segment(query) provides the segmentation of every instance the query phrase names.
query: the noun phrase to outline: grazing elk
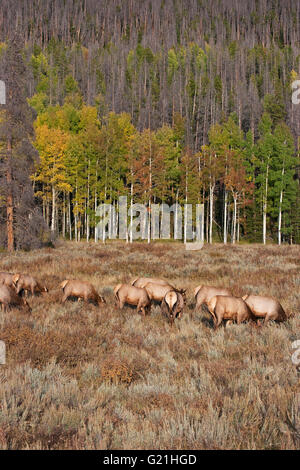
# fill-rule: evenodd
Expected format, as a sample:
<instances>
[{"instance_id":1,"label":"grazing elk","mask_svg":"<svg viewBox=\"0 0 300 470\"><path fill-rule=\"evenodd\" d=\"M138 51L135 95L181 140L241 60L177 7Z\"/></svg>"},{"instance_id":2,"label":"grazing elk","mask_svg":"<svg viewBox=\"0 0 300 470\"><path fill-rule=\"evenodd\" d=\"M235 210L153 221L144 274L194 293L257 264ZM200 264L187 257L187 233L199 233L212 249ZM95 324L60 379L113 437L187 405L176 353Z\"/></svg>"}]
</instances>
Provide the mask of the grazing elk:
<instances>
[{"instance_id":1,"label":"grazing elk","mask_svg":"<svg viewBox=\"0 0 300 470\"><path fill-rule=\"evenodd\" d=\"M259 318L264 318L264 325L270 320L281 322L286 320L287 316L279 301L271 297L267 297L254 295L246 295L242 297L253 313L254 317Z\"/></svg>"},{"instance_id":2,"label":"grazing elk","mask_svg":"<svg viewBox=\"0 0 300 470\"><path fill-rule=\"evenodd\" d=\"M208 305L208 303L213 297L217 295L229 296L233 295L229 289L225 288L210 286L205 286L199 285L201 286L196 287L194 293L195 299L196 297L196 302L195 309L200 309L203 304Z\"/></svg>"},{"instance_id":3,"label":"grazing elk","mask_svg":"<svg viewBox=\"0 0 300 470\"><path fill-rule=\"evenodd\" d=\"M145 313L150 313L151 309L151 300L148 295L147 291L143 288L139 288L131 285L123 284L118 284L114 290L114 294L116 299L118 303L118 306L121 310L125 304L136 306L138 313L140 310L145 317Z\"/></svg>"},{"instance_id":4,"label":"grazing elk","mask_svg":"<svg viewBox=\"0 0 300 470\"><path fill-rule=\"evenodd\" d=\"M79 298L78 299L79 302L82 298L85 302L91 301L99 305L99 307L106 303L104 297L98 294L96 290L92 284L86 281L76 280L64 280L60 285L63 291L62 303L64 303L70 296Z\"/></svg>"},{"instance_id":5,"label":"grazing elk","mask_svg":"<svg viewBox=\"0 0 300 470\"><path fill-rule=\"evenodd\" d=\"M183 311L184 305L184 301L183 296L178 292L174 291L170 291L165 294L165 295L162 301L161 306L161 310L163 314L167 315L171 324L172 325L173 325L175 318L181 318Z\"/></svg>"},{"instance_id":6,"label":"grazing elk","mask_svg":"<svg viewBox=\"0 0 300 470\"><path fill-rule=\"evenodd\" d=\"M22 291L24 291L26 296L28 292L31 292L32 296L36 293L43 293L48 292L48 291L47 287L41 285L35 278L30 275L22 274L15 274L13 277L13 281L16 287L16 290L19 295Z\"/></svg>"},{"instance_id":7,"label":"grazing elk","mask_svg":"<svg viewBox=\"0 0 300 470\"><path fill-rule=\"evenodd\" d=\"M181 294L185 304L186 300L186 290L182 289L177 289L169 285L159 285L152 282L150 282L146 284L144 288L145 288L151 300L157 302L162 302L166 294L170 291L174 291Z\"/></svg>"},{"instance_id":8,"label":"grazing elk","mask_svg":"<svg viewBox=\"0 0 300 470\"><path fill-rule=\"evenodd\" d=\"M0 303L2 307L2 310L6 311L9 307L13 307L13 306L21 308L24 308L29 314L31 311L31 309L27 301L16 293L15 289L12 288L3 284L1 285L0 286Z\"/></svg>"},{"instance_id":9,"label":"grazing elk","mask_svg":"<svg viewBox=\"0 0 300 470\"><path fill-rule=\"evenodd\" d=\"M253 315L249 307L242 298L230 296L217 295L210 299L207 305L210 312L213 318L215 330L221 324L223 320L235 321L239 324L245 321L249 320L254 319Z\"/></svg>"},{"instance_id":10,"label":"grazing elk","mask_svg":"<svg viewBox=\"0 0 300 470\"><path fill-rule=\"evenodd\" d=\"M13 280L14 276L14 274L6 272L0 272L0 285L5 285L12 288L15 288L15 284Z\"/></svg>"},{"instance_id":11,"label":"grazing elk","mask_svg":"<svg viewBox=\"0 0 300 470\"><path fill-rule=\"evenodd\" d=\"M143 288L144 288L146 284L151 282L152 283L164 286L169 286L173 288L173 287L168 281L156 278L135 278L131 283L131 285L136 287Z\"/></svg>"}]
</instances>

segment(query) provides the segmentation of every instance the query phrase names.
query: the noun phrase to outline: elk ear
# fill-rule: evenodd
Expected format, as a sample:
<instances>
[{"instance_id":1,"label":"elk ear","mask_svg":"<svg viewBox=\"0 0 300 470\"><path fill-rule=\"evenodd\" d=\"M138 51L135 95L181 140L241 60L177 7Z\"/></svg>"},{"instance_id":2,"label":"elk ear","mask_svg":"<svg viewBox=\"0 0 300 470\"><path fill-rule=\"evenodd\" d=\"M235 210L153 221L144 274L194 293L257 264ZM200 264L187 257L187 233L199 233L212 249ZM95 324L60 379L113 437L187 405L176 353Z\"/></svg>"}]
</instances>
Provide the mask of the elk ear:
<instances>
[{"instance_id":1,"label":"elk ear","mask_svg":"<svg viewBox=\"0 0 300 470\"><path fill-rule=\"evenodd\" d=\"M201 285L199 286L197 286L194 290L194 297L196 297L199 291L202 287Z\"/></svg>"},{"instance_id":2,"label":"elk ear","mask_svg":"<svg viewBox=\"0 0 300 470\"><path fill-rule=\"evenodd\" d=\"M14 284L16 285L20 277L20 274L15 274L12 279Z\"/></svg>"},{"instance_id":3,"label":"elk ear","mask_svg":"<svg viewBox=\"0 0 300 470\"><path fill-rule=\"evenodd\" d=\"M65 280L61 283L60 283L59 287L63 289L64 289L66 285L69 281L70 280Z\"/></svg>"}]
</instances>

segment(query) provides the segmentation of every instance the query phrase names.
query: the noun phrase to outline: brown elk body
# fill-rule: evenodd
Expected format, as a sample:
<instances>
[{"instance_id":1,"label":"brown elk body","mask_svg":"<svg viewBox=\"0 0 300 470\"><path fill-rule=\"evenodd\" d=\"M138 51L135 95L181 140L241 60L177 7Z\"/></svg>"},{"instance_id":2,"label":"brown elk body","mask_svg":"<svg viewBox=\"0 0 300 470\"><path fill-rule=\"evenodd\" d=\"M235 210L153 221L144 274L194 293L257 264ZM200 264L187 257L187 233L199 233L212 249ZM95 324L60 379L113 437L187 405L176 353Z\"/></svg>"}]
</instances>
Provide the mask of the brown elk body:
<instances>
[{"instance_id":1,"label":"brown elk body","mask_svg":"<svg viewBox=\"0 0 300 470\"><path fill-rule=\"evenodd\" d=\"M2 308L2 310L6 310L10 307L16 307L23 308L30 313L31 309L27 301L16 293L15 289L12 288L3 284L1 285L0 286L0 301Z\"/></svg>"},{"instance_id":2,"label":"brown elk body","mask_svg":"<svg viewBox=\"0 0 300 470\"><path fill-rule=\"evenodd\" d=\"M214 323L214 327L217 328L221 324L223 320L235 321L239 324L245 321L250 320L254 318L250 309L243 299L238 297L217 295L210 299L207 305L210 312L213 318Z\"/></svg>"},{"instance_id":3,"label":"brown elk body","mask_svg":"<svg viewBox=\"0 0 300 470\"><path fill-rule=\"evenodd\" d=\"M184 302L186 301L186 297L185 290L183 289L176 289L173 287L169 285L162 285L156 284L152 282L150 282L146 284L144 288L145 288L151 300L158 302L162 302L166 294L170 291L174 291L179 293L182 295Z\"/></svg>"},{"instance_id":4,"label":"brown elk body","mask_svg":"<svg viewBox=\"0 0 300 470\"><path fill-rule=\"evenodd\" d=\"M24 274L17 274L13 276L13 281L16 287L16 290L18 294L23 290L26 294L30 291L33 296L36 293L43 293L48 292L48 289L44 286L41 285L33 276Z\"/></svg>"},{"instance_id":5,"label":"brown elk body","mask_svg":"<svg viewBox=\"0 0 300 470\"><path fill-rule=\"evenodd\" d=\"M154 278L135 278L131 283L131 285L136 287L143 288L149 283L152 283L164 286L169 286L174 287L167 281L162 279Z\"/></svg>"},{"instance_id":6,"label":"brown elk body","mask_svg":"<svg viewBox=\"0 0 300 470\"><path fill-rule=\"evenodd\" d=\"M13 280L14 276L14 274L6 272L0 272L0 285L4 285L3 284L9 287L15 288L15 284Z\"/></svg>"},{"instance_id":7,"label":"brown elk body","mask_svg":"<svg viewBox=\"0 0 300 470\"><path fill-rule=\"evenodd\" d=\"M78 302L81 298L82 299L87 302L90 301L95 302L98 306L102 306L106 302L103 296L99 295L96 290L92 284L86 281L76 280L64 280L60 285L63 291L62 303L64 303L70 296L78 298Z\"/></svg>"},{"instance_id":8,"label":"brown elk body","mask_svg":"<svg viewBox=\"0 0 300 470\"><path fill-rule=\"evenodd\" d=\"M254 316L258 318L264 318L264 325L270 320L281 322L286 320L287 316L279 301L271 297L258 296L249 294L251 295L246 295L242 297L247 304L251 310Z\"/></svg>"},{"instance_id":9,"label":"brown elk body","mask_svg":"<svg viewBox=\"0 0 300 470\"><path fill-rule=\"evenodd\" d=\"M145 313L150 313L151 307L151 300L147 292L144 288L139 288L131 285L123 284L118 284L114 290L115 297L118 303L118 306L121 310L125 304L136 306L138 313L140 310L145 317Z\"/></svg>"},{"instance_id":10,"label":"brown elk body","mask_svg":"<svg viewBox=\"0 0 300 470\"><path fill-rule=\"evenodd\" d=\"M196 299L196 304L195 308L200 309L203 304L209 305L208 304L208 303L214 296L219 295L232 296L232 294L230 290L226 288L217 287L213 286L203 286L201 285L195 288L194 294Z\"/></svg>"},{"instance_id":11,"label":"brown elk body","mask_svg":"<svg viewBox=\"0 0 300 470\"><path fill-rule=\"evenodd\" d=\"M176 317L177 318L181 318L183 311L184 305L184 301L183 296L178 292L174 291L170 291L165 294L165 295L162 301L161 306L161 310L163 314L167 315L171 324L173 324Z\"/></svg>"}]
</instances>

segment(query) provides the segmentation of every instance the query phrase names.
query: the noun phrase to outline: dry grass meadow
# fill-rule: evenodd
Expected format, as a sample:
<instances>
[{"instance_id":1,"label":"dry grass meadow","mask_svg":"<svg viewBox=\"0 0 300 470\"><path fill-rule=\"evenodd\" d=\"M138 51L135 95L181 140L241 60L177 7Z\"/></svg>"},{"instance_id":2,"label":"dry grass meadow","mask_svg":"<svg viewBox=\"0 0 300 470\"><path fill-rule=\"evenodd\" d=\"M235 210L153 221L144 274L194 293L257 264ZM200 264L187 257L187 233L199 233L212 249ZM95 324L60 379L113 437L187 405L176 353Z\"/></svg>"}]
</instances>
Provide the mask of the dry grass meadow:
<instances>
[{"instance_id":1,"label":"dry grass meadow","mask_svg":"<svg viewBox=\"0 0 300 470\"><path fill-rule=\"evenodd\" d=\"M7 344L7 364L0 366L0 449L300 449L300 403L299 374L291 360L293 340L300 339L300 246L206 246L199 252L187 252L180 243L135 243L131 245L115 242L108 245L60 242L56 248L11 255L0 253L0 271L31 273L49 287L50 293L28 299L33 309L31 315L15 310L0 314L0 338ZM254 324L233 325L214 331L207 311L194 312L193 287L204 283L230 286L237 296L248 292L272 295L278 298L290 317L286 323L258 327ZM188 288L188 302L182 319L171 328L158 307L152 308L151 316L143 318L129 307L120 312L114 306L113 287L120 282L126 282L139 275L153 275L171 279L176 285ZM58 284L66 278L76 278L91 281L106 298L107 304L102 310L91 304L69 300L62 306Z\"/></svg>"}]
</instances>

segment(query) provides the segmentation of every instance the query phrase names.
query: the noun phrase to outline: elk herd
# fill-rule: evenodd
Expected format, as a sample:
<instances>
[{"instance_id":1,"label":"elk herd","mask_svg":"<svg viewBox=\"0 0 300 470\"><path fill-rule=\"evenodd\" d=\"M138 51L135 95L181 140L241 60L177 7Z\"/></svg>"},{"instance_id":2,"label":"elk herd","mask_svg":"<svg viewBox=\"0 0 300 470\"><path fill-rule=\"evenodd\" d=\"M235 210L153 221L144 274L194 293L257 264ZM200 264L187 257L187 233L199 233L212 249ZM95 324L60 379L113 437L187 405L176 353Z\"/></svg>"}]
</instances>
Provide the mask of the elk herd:
<instances>
[{"instance_id":1,"label":"elk herd","mask_svg":"<svg viewBox=\"0 0 300 470\"><path fill-rule=\"evenodd\" d=\"M196 302L195 309L199 310L205 305L212 317L215 329L224 321L231 324L234 320L238 324L247 321L255 321L259 323L259 319L264 319L264 324L271 320L280 322L286 320L287 316L280 303L275 298L249 294L242 297L235 297L231 290L227 288L200 285L194 289L194 295ZM152 304L160 304L161 311L169 320L172 326L175 319L180 319L187 301L186 289L178 288L166 280L153 278L136 278L129 284L118 284L113 291L117 307L122 310L125 304L135 306L137 311L143 315L150 314ZM30 275L0 272L0 303L3 311L11 307L22 308L28 312L32 312L27 300L29 291L32 296L38 293L47 293L48 289ZM61 300L64 304L69 297L94 303L101 307L106 304L104 297L100 295L92 284L86 281L65 279L59 286L63 292Z\"/></svg>"}]
</instances>

